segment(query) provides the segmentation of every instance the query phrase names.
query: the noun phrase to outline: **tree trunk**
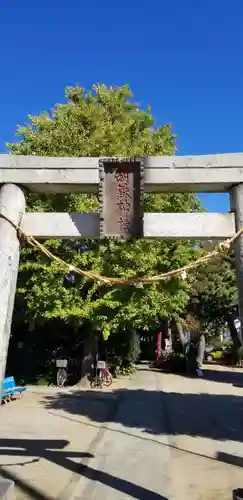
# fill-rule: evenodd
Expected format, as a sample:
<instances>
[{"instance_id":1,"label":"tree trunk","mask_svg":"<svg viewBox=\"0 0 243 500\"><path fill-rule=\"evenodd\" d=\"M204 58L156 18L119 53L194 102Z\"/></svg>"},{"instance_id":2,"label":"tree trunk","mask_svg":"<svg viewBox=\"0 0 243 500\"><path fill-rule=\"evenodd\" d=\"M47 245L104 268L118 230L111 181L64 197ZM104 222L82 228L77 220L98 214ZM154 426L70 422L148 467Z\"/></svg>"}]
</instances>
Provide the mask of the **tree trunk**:
<instances>
[{"instance_id":1,"label":"tree trunk","mask_svg":"<svg viewBox=\"0 0 243 500\"><path fill-rule=\"evenodd\" d=\"M158 331L156 334L156 340L157 344L156 355L157 361L160 360L161 356L161 347L162 335L161 331Z\"/></svg>"},{"instance_id":2,"label":"tree trunk","mask_svg":"<svg viewBox=\"0 0 243 500\"><path fill-rule=\"evenodd\" d=\"M140 339L135 329L130 331L131 332L127 332L127 339L128 339L126 352L124 354L124 361L130 363L128 364L133 364L138 360L140 352Z\"/></svg>"},{"instance_id":3,"label":"tree trunk","mask_svg":"<svg viewBox=\"0 0 243 500\"><path fill-rule=\"evenodd\" d=\"M241 346L241 344L236 327L235 328L234 320L232 315L228 313L227 315L226 313L226 320L230 331L231 337L233 343L237 348Z\"/></svg>"},{"instance_id":4,"label":"tree trunk","mask_svg":"<svg viewBox=\"0 0 243 500\"><path fill-rule=\"evenodd\" d=\"M188 373L195 373L197 368L202 368L203 363L206 344L205 335L199 333L191 332L190 337L190 343L188 352L187 357L187 369Z\"/></svg>"},{"instance_id":5,"label":"tree trunk","mask_svg":"<svg viewBox=\"0 0 243 500\"><path fill-rule=\"evenodd\" d=\"M200 337L197 348L197 353L196 362L198 367L201 368L203 363L205 350L206 344L205 334L201 334Z\"/></svg>"},{"instance_id":6,"label":"tree trunk","mask_svg":"<svg viewBox=\"0 0 243 500\"><path fill-rule=\"evenodd\" d=\"M182 323L176 322L176 326L180 342L184 352L184 348L185 346L186 340L183 328L181 324Z\"/></svg>"},{"instance_id":7,"label":"tree trunk","mask_svg":"<svg viewBox=\"0 0 243 500\"><path fill-rule=\"evenodd\" d=\"M95 361L95 357L97 353L97 349L98 349L96 336L92 332L88 332L85 339L84 344L84 356L82 361L81 370L81 379L79 383L80 385L84 387L88 387L90 385L89 380L89 379L92 375L93 370L92 367L93 366Z\"/></svg>"}]
</instances>

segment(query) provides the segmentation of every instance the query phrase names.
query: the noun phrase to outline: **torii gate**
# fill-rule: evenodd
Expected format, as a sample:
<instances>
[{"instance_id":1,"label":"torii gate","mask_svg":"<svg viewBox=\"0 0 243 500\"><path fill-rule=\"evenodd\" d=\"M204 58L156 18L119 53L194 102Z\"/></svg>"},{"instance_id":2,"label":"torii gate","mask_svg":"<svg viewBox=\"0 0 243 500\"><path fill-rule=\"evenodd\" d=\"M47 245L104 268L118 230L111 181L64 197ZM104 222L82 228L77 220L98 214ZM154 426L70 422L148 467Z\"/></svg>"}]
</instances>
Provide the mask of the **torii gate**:
<instances>
[{"instance_id":1,"label":"torii gate","mask_svg":"<svg viewBox=\"0 0 243 500\"><path fill-rule=\"evenodd\" d=\"M101 236L159 238L176 238L208 240L214 239L221 240L232 237L243 225L243 153L195 156L187 157L173 156L169 157L163 156L139 158L48 157L28 156L0 155L0 339L0 393L5 372L15 293L18 270L20 246L16 226L20 226L25 232L40 239L53 238L71 238L88 237L97 238ZM143 192L229 192L231 196L231 214L208 213L142 213ZM24 193L26 189L30 191L50 193L91 192L100 192L100 213L95 214L63 213L25 213L25 197ZM241 324L241 338L243 338L243 235L235 243L236 266L239 295L239 305Z\"/></svg>"}]
</instances>

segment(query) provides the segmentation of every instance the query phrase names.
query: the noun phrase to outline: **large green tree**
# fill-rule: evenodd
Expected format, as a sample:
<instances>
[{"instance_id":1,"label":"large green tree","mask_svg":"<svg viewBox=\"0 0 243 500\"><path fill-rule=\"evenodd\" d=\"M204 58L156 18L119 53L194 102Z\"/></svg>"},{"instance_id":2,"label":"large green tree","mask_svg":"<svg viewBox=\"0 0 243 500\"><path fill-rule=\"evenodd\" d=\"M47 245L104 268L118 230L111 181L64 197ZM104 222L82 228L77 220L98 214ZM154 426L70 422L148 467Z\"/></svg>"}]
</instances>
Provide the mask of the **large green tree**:
<instances>
[{"instance_id":1,"label":"large green tree","mask_svg":"<svg viewBox=\"0 0 243 500\"><path fill-rule=\"evenodd\" d=\"M223 329L227 325L231 334L232 340L237 345L241 345L234 322L237 312L238 296L236 282L235 262L233 255L222 256L209 262L206 266L198 268L194 276L193 284L191 294L193 299L189 307L201 321L204 325L205 329L213 336Z\"/></svg>"},{"instance_id":2,"label":"large green tree","mask_svg":"<svg viewBox=\"0 0 243 500\"><path fill-rule=\"evenodd\" d=\"M16 142L8 145L11 153L22 155L72 156L124 156L173 155L176 148L176 138L172 133L170 124L156 127L149 107L144 111L134 102L133 95L128 86L110 87L103 85L93 85L91 92L77 86L66 89L66 103L55 105L54 109L36 116L30 116L27 124L18 128ZM101 329L105 336L114 331L136 328L148 329L154 326L157 319L164 316L168 318L177 318L183 315L188 299L189 283L179 277L163 282L148 285L141 289L130 286L113 287L88 280L79 276L68 275L54 262L49 261L32 249L26 247L22 252L16 307L16 313L27 322L39 323L52 318L60 318L72 324L79 325L88 321L94 329ZM190 241L141 240L137 241L93 240L65 241L49 240L44 243L50 249L65 260L85 270L91 269L108 276L132 277L153 275L174 269L185 264L194 257L196 250ZM29 194L28 199L28 210L43 211L98 211L98 200L96 195L43 195ZM188 212L198 210L200 205L193 194L147 194L145 201L145 211L156 212Z\"/></svg>"}]
</instances>

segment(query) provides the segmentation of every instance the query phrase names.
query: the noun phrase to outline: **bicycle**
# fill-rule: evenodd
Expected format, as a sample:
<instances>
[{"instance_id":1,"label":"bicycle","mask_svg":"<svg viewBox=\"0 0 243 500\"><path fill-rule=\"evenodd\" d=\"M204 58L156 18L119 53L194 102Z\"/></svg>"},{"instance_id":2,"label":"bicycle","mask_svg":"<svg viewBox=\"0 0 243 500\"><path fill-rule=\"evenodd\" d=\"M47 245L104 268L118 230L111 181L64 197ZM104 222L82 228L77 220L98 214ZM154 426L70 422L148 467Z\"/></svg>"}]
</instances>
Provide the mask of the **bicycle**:
<instances>
[{"instance_id":1,"label":"bicycle","mask_svg":"<svg viewBox=\"0 0 243 500\"><path fill-rule=\"evenodd\" d=\"M98 361L97 364L95 377L92 379L90 384L92 388L97 387L102 388L103 386L108 387L110 387L113 381L111 373L109 371L108 367L106 363L102 361Z\"/></svg>"}]
</instances>

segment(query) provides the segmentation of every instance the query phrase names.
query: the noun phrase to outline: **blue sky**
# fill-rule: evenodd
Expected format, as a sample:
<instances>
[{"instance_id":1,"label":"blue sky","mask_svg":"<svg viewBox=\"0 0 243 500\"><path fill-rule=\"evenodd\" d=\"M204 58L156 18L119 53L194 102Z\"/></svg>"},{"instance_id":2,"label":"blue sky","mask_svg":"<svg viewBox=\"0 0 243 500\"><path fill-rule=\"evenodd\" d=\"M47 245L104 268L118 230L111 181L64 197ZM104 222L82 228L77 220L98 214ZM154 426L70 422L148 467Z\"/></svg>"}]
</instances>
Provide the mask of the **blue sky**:
<instances>
[{"instance_id":1,"label":"blue sky","mask_svg":"<svg viewBox=\"0 0 243 500\"><path fill-rule=\"evenodd\" d=\"M93 0L90 4L81 0L28 0L14 1L0 0L0 36L1 58L0 99L1 118L0 125L0 152L4 152L4 143L14 138L16 126L25 122L28 113L36 114L64 100L64 86L79 83L87 88L96 82L111 84L129 83L139 103L143 106L151 103L154 116L159 124L171 121L175 133L179 134L178 149L179 154L193 154L237 152L242 150L243 116L243 0L140 0L104 1ZM203 202L210 211L228 211L227 195L204 195Z\"/></svg>"}]
</instances>

